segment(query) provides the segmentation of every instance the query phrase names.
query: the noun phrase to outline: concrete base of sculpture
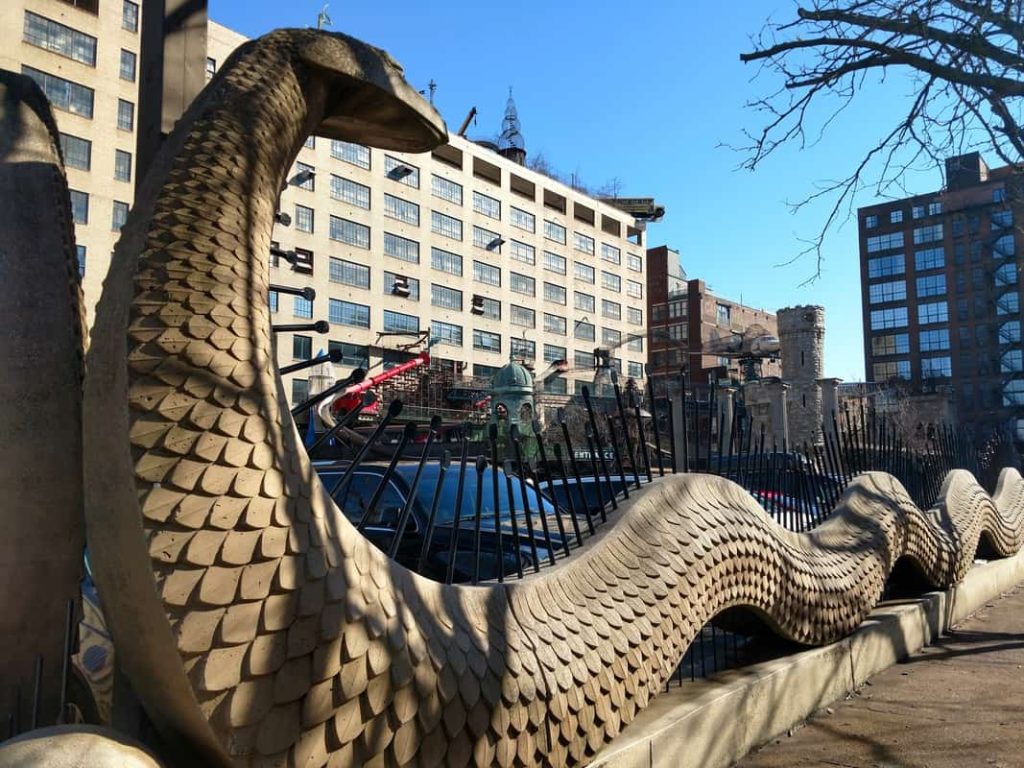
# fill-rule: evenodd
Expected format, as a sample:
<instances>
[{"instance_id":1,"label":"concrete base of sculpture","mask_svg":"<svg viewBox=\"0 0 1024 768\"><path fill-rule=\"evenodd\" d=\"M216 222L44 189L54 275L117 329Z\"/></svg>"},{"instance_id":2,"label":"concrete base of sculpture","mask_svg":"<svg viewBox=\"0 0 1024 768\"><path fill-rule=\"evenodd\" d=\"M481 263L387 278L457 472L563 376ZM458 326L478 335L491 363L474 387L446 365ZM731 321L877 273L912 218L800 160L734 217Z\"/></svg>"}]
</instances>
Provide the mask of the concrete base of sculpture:
<instances>
[{"instance_id":1,"label":"concrete base of sculpture","mask_svg":"<svg viewBox=\"0 0 1024 768\"><path fill-rule=\"evenodd\" d=\"M89 726L59 726L35 730L0 745L0 768L162 768L161 763L141 745L113 730Z\"/></svg>"}]
</instances>

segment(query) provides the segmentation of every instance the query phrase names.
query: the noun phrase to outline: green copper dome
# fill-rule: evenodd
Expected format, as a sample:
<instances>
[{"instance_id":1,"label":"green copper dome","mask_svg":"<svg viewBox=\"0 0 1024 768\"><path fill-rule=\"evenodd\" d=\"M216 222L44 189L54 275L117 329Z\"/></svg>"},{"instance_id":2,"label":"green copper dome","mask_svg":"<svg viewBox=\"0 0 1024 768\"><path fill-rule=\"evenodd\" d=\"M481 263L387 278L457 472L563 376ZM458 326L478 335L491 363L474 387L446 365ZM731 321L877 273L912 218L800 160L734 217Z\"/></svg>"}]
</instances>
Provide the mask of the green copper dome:
<instances>
[{"instance_id":1,"label":"green copper dome","mask_svg":"<svg viewBox=\"0 0 1024 768\"><path fill-rule=\"evenodd\" d=\"M495 395L506 393L524 394L533 395L533 378L530 372L520 363L510 361L495 374L492 385L492 390Z\"/></svg>"}]
</instances>

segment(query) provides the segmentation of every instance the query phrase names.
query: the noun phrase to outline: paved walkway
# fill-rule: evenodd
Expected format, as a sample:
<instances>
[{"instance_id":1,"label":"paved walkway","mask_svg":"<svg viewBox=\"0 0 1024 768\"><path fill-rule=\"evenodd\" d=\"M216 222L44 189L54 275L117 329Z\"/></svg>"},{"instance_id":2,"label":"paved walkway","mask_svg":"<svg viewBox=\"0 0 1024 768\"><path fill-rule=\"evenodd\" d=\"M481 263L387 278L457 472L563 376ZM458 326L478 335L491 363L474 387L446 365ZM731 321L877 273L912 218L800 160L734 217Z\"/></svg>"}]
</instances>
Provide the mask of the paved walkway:
<instances>
[{"instance_id":1,"label":"paved walkway","mask_svg":"<svg viewBox=\"0 0 1024 768\"><path fill-rule=\"evenodd\" d=\"M848 699L836 703L787 735L770 743L737 764L736 768L798 768L823 766L839 768L1024 768L1024 584L989 604L956 628L954 633L877 676Z\"/></svg>"}]
</instances>

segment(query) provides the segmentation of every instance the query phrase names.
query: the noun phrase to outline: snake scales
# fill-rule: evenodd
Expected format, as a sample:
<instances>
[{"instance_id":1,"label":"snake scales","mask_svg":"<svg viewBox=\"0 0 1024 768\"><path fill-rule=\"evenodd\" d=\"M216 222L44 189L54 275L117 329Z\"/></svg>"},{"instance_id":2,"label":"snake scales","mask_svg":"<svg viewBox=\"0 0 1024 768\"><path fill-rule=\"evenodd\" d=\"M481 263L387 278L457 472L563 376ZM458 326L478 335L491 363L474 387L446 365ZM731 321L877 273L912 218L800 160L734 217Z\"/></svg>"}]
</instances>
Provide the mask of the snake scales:
<instances>
[{"instance_id":1,"label":"snake scales","mask_svg":"<svg viewBox=\"0 0 1024 768\"><path fill-rule=\"evenodd\" d=\"M90 546L121 663L154 723L184 765L564 765L584 763L627 725L660 689L703 623L732 606L753 610L780 634L803 643L826 643L852 631L874 605L897 559L907 556L935 586L949 585L964 576L983 534L1001 555L1017 551L1024 535L1024 483L1007 470L993 499L964 471L948 475L939 509L922 514L893 477L869 473L856 480L833 515L811 534L789 534L769 519L749 494L724 479L684 474L657 481L623 505L614 525L578 555L519 583L478 587L440 586L397 566L360 535L335 508L304 457L274 367L267 306L268 250L277 193L305 137L310 133L423 152L445 139L442 122L406 84L387 55L344 36L285 29L243 46L216 76L174 131L141 190L114 259L93 329L85 397L86 504Z\"/></svg>"}]
</instances>

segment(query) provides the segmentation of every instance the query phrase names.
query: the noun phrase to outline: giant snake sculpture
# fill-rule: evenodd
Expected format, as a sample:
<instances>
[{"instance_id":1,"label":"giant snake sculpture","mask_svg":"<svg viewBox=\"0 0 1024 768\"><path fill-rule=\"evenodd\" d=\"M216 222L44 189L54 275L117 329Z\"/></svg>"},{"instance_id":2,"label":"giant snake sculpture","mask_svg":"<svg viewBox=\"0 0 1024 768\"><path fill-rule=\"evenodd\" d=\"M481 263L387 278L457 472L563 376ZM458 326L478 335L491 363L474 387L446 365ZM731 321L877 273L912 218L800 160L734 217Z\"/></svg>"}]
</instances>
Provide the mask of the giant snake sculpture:
<instances>
[{"instance_id":1,"label":"giant snake sculpture","mask_svg":"<svg viewBox=\"0 0 1024 768\"><path fill-rule=\"evenodd\" d=\"M342 35L286 29L242 46L223 67L172 133L141 190L119 244L92 330L84 403L86 515L96 575L123 670L163 738L165 759L184 765L583 765L643 709L668 678L702 625L729 608L747 609L784 637L806 644L830 643L853 630L876 603L896 562L905 557L936 587L962 579L982 541L999 556L1014 554L1024 543L1024 483L1016 472L1005 470L992 498L963 470L948 475L937 508L921 512L894 478L875 472L856 478L827 522L806 535L787 532L771 520L746 491L728 481L696 474L659 479L622 505L613 524L572 557L521 582L473 587L440 585L405 570L371 545L338 511L304 457L274 366L267 302L267 255L278 189L309 133L408 151L427 151L446 137L441 119L403 81L400 69L385 53Z\"/></svg>"}]
</instances>

